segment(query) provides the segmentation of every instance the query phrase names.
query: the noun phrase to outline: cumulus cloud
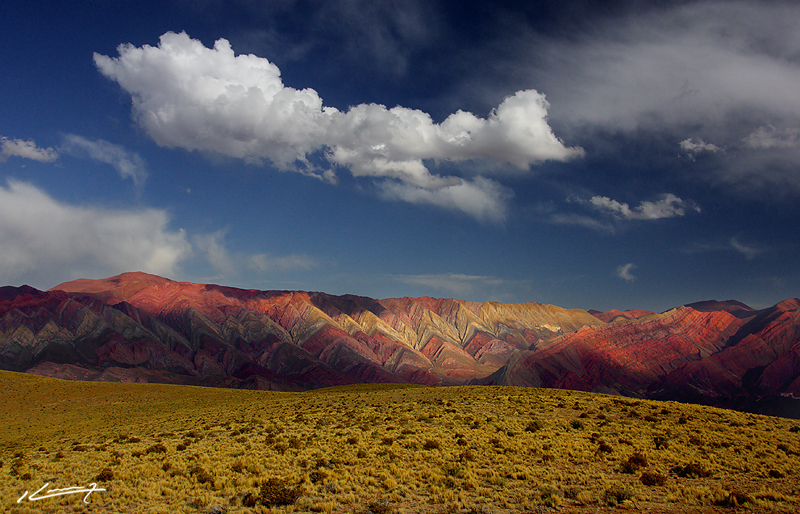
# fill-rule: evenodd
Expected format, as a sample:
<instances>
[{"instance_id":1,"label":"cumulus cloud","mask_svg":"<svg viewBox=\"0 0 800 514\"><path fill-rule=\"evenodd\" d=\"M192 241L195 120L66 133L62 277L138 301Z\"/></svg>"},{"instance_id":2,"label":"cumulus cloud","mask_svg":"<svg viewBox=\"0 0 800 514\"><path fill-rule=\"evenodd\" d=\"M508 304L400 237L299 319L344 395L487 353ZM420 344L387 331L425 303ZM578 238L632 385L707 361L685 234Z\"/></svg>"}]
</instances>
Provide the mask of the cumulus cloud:
<instances>
[{"instance_id":1,"label":"cumulus cloud","mask_svg":"<svg viewBox=\"0 0 800 514\"><path fill-rule=\"evenodd\" d=\"M436 189L428 189L411 184L394 181L385 181L379 185L381 194L385 199L436 205L440 207L462 211L480 221L489 222L502 222L506 217L507 211L506 206L507 200L513 196L512 192L495 181L481 177L477 177L473 181L455 178L453 183Z\"/></svg>"},{"instance_id":2,"label":"cumulus cloud","mask_svg":"<svg viewBox=\"0 0 800 514\"><path fill-rule=\"evenodd\" d=\"M138 270L166 276L176 274L179 263L189 257L192 249L183 230L174 231L168 228L169 218L166 212L155 209L125 210L71 205L57 201L31 184L10 180L5 187L0 186L0 267L0 274L7 282L28 283L37 287L48 288L68 278L108 276L131 270Z\"/></svg>"},{"instance_id":3,"label":"cumulus cloud","mask_svg":"<svg viewBox=\"0 0 800 514\"><path fill-rule=\"evenodd\" d=\"M796 148L800 147L800 129L796 128L787 128L780 130L771 125L760 127L743 139L745 145L751 148L760 149L781 149Z\"/></svg>"},{"instance_id":4,"label":"cumulus cloud","mask_svg":"<svg viewBox=\"0 0 800 514\"><path fill-rule=\"evenodd\" d=\"M616 271L616 276L626 281L630 282L635 280L635 276L631 272L636 266L632 263L628 263L618 267Z\"/></svg>"},{"instance_id":5,"label":"cumulus cloud","mask_svg":"<svg viewBox=\"0 0 800 514\"><path fill-rule=\"evenodd\" d=\"M231 274L235 272L235 266L224 242L225 235L225 231L219 231L209 234L198 235L193 238L194 247L205 259L210 265L223 274Z\"/></svg>"},{"instance_id":6,"label":"cumulus cloud","mask_svg":"<svg viewBox=\"0 0 800 514\"><path fill-rule=\"evenodd\" d=\"M115 168L123 179L130 178L138 188L143 186L148 176L144 161L137 153L127 151L122 147L101 139L92 141L80 136L68 133L65 137L61 150L79 156L85 155L94 160L110 165Z\"/></svg>"},{"instance_id":7,"label":"cumulus cloud","mask_svg":"<svg viewBox=\"0 0 800 514\"><path fill-rule=\"evenodd\" d=\"M701 138L696 143L693 138L688 138L679 143L680 148L690 155L696 155L703 152L710 152L714 153L718 151L723 151L724 149L716 145L704 142Z\"/></svg>"},{"instance_id":8,"label":"cumulus cloud","mask_svg":"<svg viewBox=\"0 0 800 514\"><path fill-rule=\"evenodd\" d=\"M428 161L492 160L525 173L532 165L548 160L564 161L584 155L581 148L565 146L554 134L547 121L549 102L536 90L522 90L506 98L485 118L460 110L436 124L428 113L399 106L391 108L377 104L359 104L344 112L325 106L315 89L299 90L283 85L277 65L254 55L236 55L227 40L219 39L211 49L186 34L169 32L161 36L158 47L121 45L116 59L95 53L94 62L102 74L115 81L133 97L133 116L159 145L218 153L256 163L267 160L280 169L293 170L335 182L335 166L344 167L357 177L374 177L389 197L417 203L427 203L477 214L482 219L496 219L503 206L495 205L488 209L496 214L485 216L486 209L460 204L473 200L478 189L484 193L479 202L498 201L497 187L484 179L472 181L430 172ZM320 168L310 162L309 155L321 153L329 164ZM504 166L492 166L487 171L503 171ZM398 183L381 183L387 178Z\"/></svg>"},{"instance_id":9,"label":"cumulus cloud","mask_svg":"<svg viewBox=\"0 0 800 514\"><path fill-rule=\"evenodd\" d=\"M0 155L0 163L13 156L29 159L41 162L52 162L58 158L58 152L51 148L40 148L31 140L26 141L19 139L11 139L4 137L0 137L1 148Z\"/></svg>"},{"instance_id":10,"label":"cumulus cloud","mask_svg":"<svg viewBox=\"0 0 800 514\"><path fill-rule=\"evenodd\" d=\"M605 196L595 196L590 199L589 203L601 211L612 215L620 219L629 220L653 220L684 216L687 210L700 212L699 207L693 205L672 194L663 194L660 199L654 202L648 201L642 201L638 207L632 208L626 203L622 203Z\"/></svg>"}]
</instances>

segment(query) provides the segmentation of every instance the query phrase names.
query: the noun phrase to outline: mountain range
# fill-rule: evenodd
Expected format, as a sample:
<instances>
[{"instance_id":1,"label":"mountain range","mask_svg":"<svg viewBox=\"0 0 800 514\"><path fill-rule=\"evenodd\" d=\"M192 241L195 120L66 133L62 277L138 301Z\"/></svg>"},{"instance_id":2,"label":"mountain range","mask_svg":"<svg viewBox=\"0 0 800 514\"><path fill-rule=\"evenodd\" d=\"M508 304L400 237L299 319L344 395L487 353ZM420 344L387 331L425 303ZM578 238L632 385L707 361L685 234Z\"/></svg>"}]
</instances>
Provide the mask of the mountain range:
<instances>
[{"instance_id":1,"label":"mountain range","mask_svg":"<svg viewBox=\"0 0 800 514\"><path fill-rule=\"evenodd\" d=\"M446 386L463 384L563 388L656 399L692 402L800 417L800 366L800 302L796 297L759 311L737 301L706 301L682 306L660 313L639 310L598 312L535 303L509 304L429 298L372 299L367 297L294 291L262 291L174 281L136 271L101 280L75 279L43 292L28 286L0 288L0 365L2 369L68 379L168 383L253 389L300 390L355 383L391 382Z\"/></svg>"}]
</instances>

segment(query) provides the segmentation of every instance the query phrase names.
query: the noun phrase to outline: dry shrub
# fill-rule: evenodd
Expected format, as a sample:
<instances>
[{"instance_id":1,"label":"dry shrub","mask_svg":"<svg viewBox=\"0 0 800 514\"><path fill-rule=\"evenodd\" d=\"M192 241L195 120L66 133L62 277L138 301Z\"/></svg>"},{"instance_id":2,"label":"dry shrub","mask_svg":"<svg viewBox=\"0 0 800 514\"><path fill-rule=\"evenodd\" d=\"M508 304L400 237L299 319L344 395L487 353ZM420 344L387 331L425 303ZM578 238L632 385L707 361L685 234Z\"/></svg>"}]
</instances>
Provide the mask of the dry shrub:
<instances>
[{"instance_id":1,"label":"dry shrub","mask_svg":"<svg viewBox=\"0 0 800 514\"><path fill-rule=\"evenodd\" d=\"M748 503L753 505L756 501L748 493L741 491L732 491L722 495L722 497L714 501L714 505L731 508L741 506Z\"/></svg>"},{"instance_id":2,"label":"dry shrub","mask_svg":"<svg viewBox=\"0 0 800 514\"><path fill-rule=\"evenodd\" d=\"M301 487L297 486L292 488L287 486L284 481L273 477L261 484L259 495L259 502L268 507L290 505L294 504L302 494Z\"/></svg>"},{"instance_id":3,"label":"dry shrub","mask_svg":"<svg viewBox=\"0 0 800 514\"><path fill-rule=\"evenodd\" d=\"M371 501L364 512L364 514L393 514L397 511L390 504L388 500Z\"/></svg>"},{"instance_id":4,"label":"dry shrub","mask_svg":"<svg viewBox=\"0 0 800 514\"><path fill-rule=\"evenodd\" d=\"M627 459L621 463L620 472L631 474L636 472L640 469L647 466L647 459L641 452L636 452Z\"/></svg>"},{"instance_id":5,"label":"dry shrub","mask_svg":"<svg viewBox=\"0 0 800 514\"><path fill-rule=\"evenodd\" d=\"M200 466L196 466L189 470L189 474L195 478L199 483L213 483L214 478L210 473Z\"/></svg>"},{"instance_id":6,"label":"dry shrub","mask_svg":"<svg viewBox=\"0 0 800 514\"><path fill-rule=\"evenodd\" d=\"M607 505L614 506L633 499L633 493L621 483L614 483L604 491L603 499Z\"/></svg>"},{"instance_id":7,"label":"dry shrub","mask_svg":"<svg viewBox=\"0 0 800 514\"><path fill-rule=\"evenodd\" d=\"M434 440L429 439L428 438L423 445L423 449L427 450L431 450L440 448L440 444L439 442Z\"/></svg>"},{"instance_id":8,"label":"dry shrub","mask_svg":"<svg viewBox=\"0 0 800 514\"><path fill-rule=\"evenodd\" d=\"M643 472L640 477L640 481L643 485L648 486L663 486L666 480L666 477L657 473L651 472Z\"/></svg>"},{"instance_id":9,"label":"dry shrub","mask_svg":"<svg viewBox=\"0 0 800 514\"><path fill-rule=\"evenodd\" d=\"M160 443L157 443L147 448L145 451L147 454L154 453L166 453L167 450L164 444Z\"/></svg>"},{"instance_id":10,"label":"dry shrub","mask_svg":"<svg viewBox=\"0 0 800 514\"><path fill-rule=\"evenodd\" d=\"M705 478L710 476L713 474L704 468L701 464L695 462L686 464L683 466L675 466L670 471L680 477L685 478Z\"/></svg>"},{"instance_id":11,"label":"dry shrub","mask_svg":"<svg viewBox=\"0 0 800 514\"><path fill-rule=\"evenodd\" d=\"M108 467L106 467L102 469L101 470L95 478L96 481L109 481L113 479L113 471Z\"/></svg>"}]
</instances>

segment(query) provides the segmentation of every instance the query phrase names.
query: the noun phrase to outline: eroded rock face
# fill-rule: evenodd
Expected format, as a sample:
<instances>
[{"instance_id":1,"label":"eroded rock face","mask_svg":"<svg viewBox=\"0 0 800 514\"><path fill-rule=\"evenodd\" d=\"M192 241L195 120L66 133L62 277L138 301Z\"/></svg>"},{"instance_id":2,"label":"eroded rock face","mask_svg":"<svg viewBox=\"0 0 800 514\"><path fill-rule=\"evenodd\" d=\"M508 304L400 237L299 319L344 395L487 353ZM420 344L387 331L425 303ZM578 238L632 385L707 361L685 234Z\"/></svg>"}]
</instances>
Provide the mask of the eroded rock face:
<instances>
[{"instance_id":1,"label":"eroded rock face","mask_svg":"<svg viewBox=\"0 0 800 514\"><path fill-rule=\"evenodd\" d=\"M758 312L738 302L703 302L677 308L662 314L648 314L637 319L625 319L615 314L609 324L598 327L586 327L553 340L543 347L515 355L507 364L490 376L474 383L578 389L668 400L676 400L755 409L759 400L779 397L787 400L779 413L800 417L800 302L793 298Z\"/></svg>"},{"instance_id":2,"label":"eroded rock face","mask_svg":"<svg viewBox=\"0 0 800 514\"><path fill-rule=\"evenodd\" d=\"M29 288L3 288L0 309L0 365L6 369L97 380L151 381L281 389L300 389L361 382L408 382L432 385L452 385L489 375L507 362L512 355L558 335L601 322L584 311L537 304L506 305L491 303L480 304L450 299L410 298L379 300L349 295L337 296L297 291L254 291L211 285L177 282L144 273L127 273L106 279L71 281L44 292Z\"/></svg>"}]
</instances>

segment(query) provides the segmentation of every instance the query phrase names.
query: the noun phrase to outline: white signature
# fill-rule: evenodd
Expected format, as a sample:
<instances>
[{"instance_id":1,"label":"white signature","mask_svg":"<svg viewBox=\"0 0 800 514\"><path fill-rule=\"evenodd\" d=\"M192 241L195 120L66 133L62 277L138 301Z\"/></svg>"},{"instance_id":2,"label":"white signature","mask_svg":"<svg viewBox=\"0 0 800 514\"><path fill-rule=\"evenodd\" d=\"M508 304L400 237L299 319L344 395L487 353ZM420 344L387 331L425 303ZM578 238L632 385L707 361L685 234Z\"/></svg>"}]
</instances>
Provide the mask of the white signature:
<instances>
[{"instance_id":1,"label":"white signature","mask_svg":"<svg viewBox=\"0 0 800 514\"><path fill-rule=\"evenodd\" d=\"M106 488L98 488L96 483L90 483L88 487L81 487L77 486L59 489L50 489L42 495L38 495L49 485L49 482L43 485L40 489L29 495L29 491L26 490L24 494L17 500L17 504L21 502L26 498L30 501L35 501L53 497L65 495L86 493L83 499L84 503L89 503L87 500L91 493L96 492L105 492Z\"/></svg>"}]
</instances>

